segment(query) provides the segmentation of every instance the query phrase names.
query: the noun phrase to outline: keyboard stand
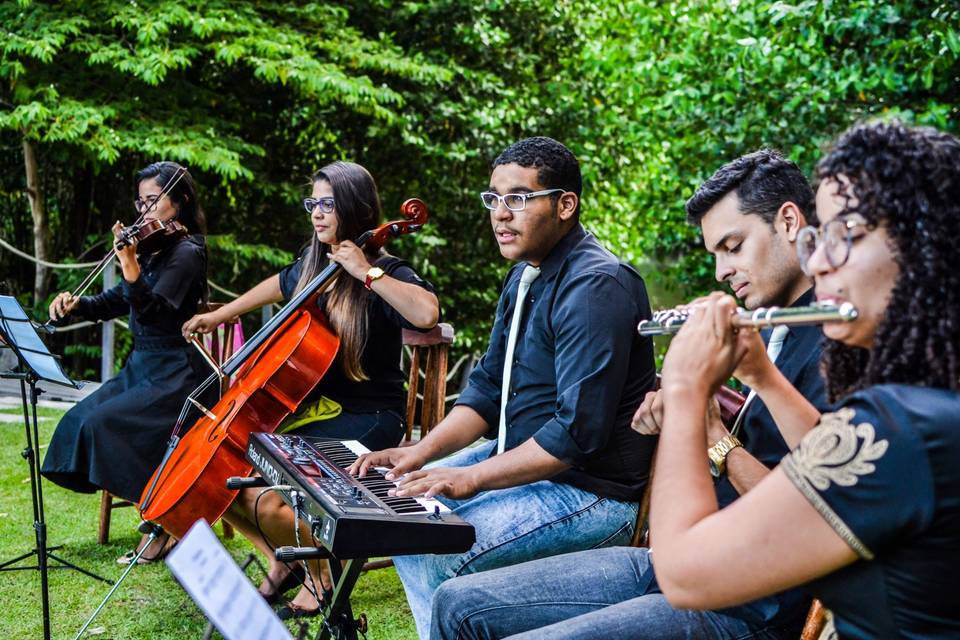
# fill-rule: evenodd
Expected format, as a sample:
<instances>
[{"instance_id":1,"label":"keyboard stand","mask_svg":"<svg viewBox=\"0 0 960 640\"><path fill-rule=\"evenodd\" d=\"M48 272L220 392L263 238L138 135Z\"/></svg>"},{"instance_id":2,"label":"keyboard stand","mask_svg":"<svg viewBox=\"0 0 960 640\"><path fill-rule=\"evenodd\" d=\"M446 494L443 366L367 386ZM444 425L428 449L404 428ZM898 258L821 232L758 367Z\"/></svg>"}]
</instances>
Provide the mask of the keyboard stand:
<instances>
[{"instance_id":1,"label":"keyboard stand","mask_svg":"<svg viewBox=\"0 0 960 640\"><path fill-rule=\"evenodd\" d=\"M324 622L318 636L318 640L329 640L333 638L345 640L357 640L357 630L366 631L366 621L364 616L359 620L354 620L353 613L349 598L363 568L366 558L357 558L346 561L345 566L341 566L341 561L331 556L329 563L334 586L332 598L324 610L323 615Z\"/></svg>"}]
</instances>

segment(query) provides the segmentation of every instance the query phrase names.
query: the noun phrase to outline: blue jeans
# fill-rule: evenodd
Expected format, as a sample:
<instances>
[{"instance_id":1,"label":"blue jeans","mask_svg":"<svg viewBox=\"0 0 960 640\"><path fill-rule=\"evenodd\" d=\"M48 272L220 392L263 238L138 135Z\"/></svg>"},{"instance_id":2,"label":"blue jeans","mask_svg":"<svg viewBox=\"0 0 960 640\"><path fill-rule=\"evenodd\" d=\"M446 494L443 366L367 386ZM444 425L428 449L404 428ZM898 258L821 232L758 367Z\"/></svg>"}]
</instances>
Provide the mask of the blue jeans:
<instances>
[{"instance_id":1,"label":"blue jeans","mask_svg":"<svg viewBox=\"0 0 960 640\"><path fill-rule=\"evenodd\" d=\"M431 603L435 590L446 580L461 575L475 573L568 552L627 543L632 535L637 513L637 504L607 499L562 483L541 481L521 486L484 492L465 500L442 499L455 513L475 527L477 541L467 552L459 554L398 556L393 559L404 588L421 638L427 638L431 625ZM462 467L486 460L497 445L494 441L458 453L431 466Z\"/></svg>"},{"instance_id":2,"label":"blue jeans","mask_svg":"<svg viewBox=\"0 0 960 640\"><path fill-rule=\"evenodd\" d=\"M433 601L431 638L435 640L512 638L516 640L599 639L615 638L680 640L685 639L752 639L775 640L797 637L800 628L758 627L736 617L737 608L725 609L723 613L674 609L659 591L646 548L614 547L567 554L450 580L439 587Z\"/></svg>"}]
</instances>

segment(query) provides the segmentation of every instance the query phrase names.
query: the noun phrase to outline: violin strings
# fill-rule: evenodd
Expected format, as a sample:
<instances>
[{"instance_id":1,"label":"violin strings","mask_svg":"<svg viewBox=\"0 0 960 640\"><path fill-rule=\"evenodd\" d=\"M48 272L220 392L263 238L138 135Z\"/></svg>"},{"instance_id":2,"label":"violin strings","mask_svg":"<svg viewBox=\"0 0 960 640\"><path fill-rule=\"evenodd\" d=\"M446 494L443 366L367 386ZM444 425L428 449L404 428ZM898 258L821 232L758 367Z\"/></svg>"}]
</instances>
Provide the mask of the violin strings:
<instances>
[{"instance_id":1,"label":"violin strings","mask_svg":"<svg viewBox=\"0 0 960 640\"><path fill-rule=\"evenodd\" d=\"M115 248L105 255L97 265L84 279L71 295L75 297L81 295L100 274L103 270L115 256ZM144 212L143 211L132 226L137 226L142 223L144 217L156 207L162 198L170 192L179 182L186 172L186 167L179 167L175 173L173 178L161 191L159 195Z\"/></svg>"}]
</instances>

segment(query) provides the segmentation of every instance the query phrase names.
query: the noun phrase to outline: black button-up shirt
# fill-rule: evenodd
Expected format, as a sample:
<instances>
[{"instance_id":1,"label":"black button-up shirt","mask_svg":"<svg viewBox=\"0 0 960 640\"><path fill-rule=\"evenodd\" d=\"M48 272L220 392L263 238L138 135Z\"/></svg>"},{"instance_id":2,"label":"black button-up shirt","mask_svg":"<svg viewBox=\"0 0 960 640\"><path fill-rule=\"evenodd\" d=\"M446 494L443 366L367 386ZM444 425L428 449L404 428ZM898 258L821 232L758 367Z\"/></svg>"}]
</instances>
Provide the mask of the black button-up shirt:
<instances>
[{"instance_id":1,"label":"black button-up shirt","mask_svg":"<svg viewBox=\"0 0 960 640\"><path fill-rule=\"evenodd\" d=\"M821 325L789 327L775 364L784 376L810 403L823 413L830 406L826 399L824 381L820 373L819 364L824 339ZM790 450L767 407L757 396L747 407L737 436L749 453L770 469L774 468ZM725 476L717 483L717 495L721 509L738 498L739 494ZM809 306L815 301L812 288L794 302L791 307ZM765 329L762 334L765 343L769 341L772 329ZM749 387L744 387L744 393L749 392Z\"/></svg>"},{"instance_id":2,"label":"black button-up shirt","mask_svg":"<svg viewBox=\"0 0 960 640\"><path fill-rule=\"evenodd\" d=\"M656 438L639 435L630 428L631 417L647 391L654 387L655 371L652 341L637 334L637 323L651 315L643 280L635 270L621 262L578 224L555 246L541 265L541 276L532 283L523 312L512 366L510 395L506 409L506 448L511 450L532 437L545 451L572 467L551 479L618 500L639 500L645 486ZM526 264L522 262L509 271L502 290L488 349L474 370L457 404L469 406L482 416L491 427L486 437L497 438L504 357L520 276Z\"/></svg>"}]
</instances>

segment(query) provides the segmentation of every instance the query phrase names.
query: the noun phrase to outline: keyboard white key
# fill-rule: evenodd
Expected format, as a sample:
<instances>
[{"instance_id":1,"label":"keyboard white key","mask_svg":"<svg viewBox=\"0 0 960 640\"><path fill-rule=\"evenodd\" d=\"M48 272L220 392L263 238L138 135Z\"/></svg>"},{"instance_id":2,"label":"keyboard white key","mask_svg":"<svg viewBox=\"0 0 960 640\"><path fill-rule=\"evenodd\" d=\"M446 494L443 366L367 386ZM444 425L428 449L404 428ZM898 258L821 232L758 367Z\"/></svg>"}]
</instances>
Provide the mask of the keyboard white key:
<instances>
[{"instance_id":1,"label":"keyboard white key","mask_svg":"<svg viewBox=\"0 0 960 640\"><path fill-rule=\"evenodd\" d=\"M434 499L429 499L421 497L410 497L431 513L439 511L439 513L447 513L451 511L446 505ZM350 440L345 440L341 443L358 456L371 452L371 451L358 441ZM375 467L381 474L385 475L391 469L384 467ZM395 485L399 483L394 481Z\"/></svg>"}]
</instances>

